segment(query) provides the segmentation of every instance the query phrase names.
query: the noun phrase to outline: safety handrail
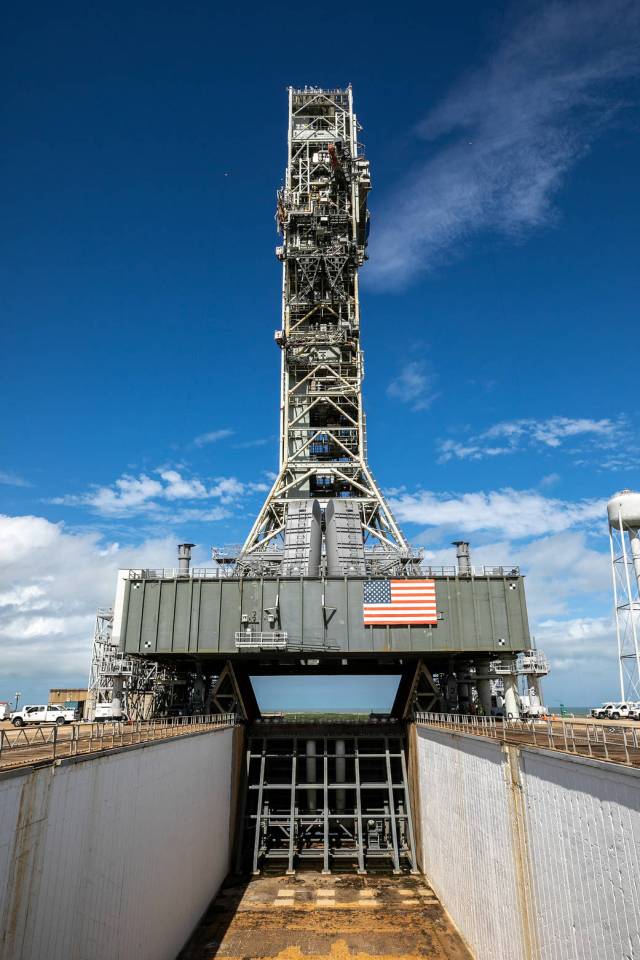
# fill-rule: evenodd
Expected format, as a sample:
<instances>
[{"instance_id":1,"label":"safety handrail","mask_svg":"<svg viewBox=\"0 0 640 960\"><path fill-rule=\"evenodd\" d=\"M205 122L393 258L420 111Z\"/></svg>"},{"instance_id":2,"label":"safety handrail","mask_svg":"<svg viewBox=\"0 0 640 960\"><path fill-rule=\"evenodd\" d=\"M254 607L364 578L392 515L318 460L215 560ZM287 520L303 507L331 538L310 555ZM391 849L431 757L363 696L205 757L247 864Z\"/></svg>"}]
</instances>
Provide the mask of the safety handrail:
<instances>
[{"instance_id":1,"label":"safety handrail","mask_svg":"<svg viewBox=\"0 0 640 960\"><path fill-rule=\"evenodd\" d=\"M554 717L518 719L489 716L420 712L415 715L416 724L449 730L458 733L487 737L505 742L541 747L631 765L640 765L640 727L588 722L582 723Z\"/></svg>"},{"instance_id":2,"label":"safety handrail","mask_svg":"<svg viewBox=\"0 0 640 960\"><path fill-rule=\"evenodd\" d=\"M204 714L160 719L128 721L115 720L95 721L88 723L74 723L71 728L70 735L66 735L69 726L51 724L0 731L0 768L27 763L51 761L80 754L95 753L121 746L171 738L189 733L202 732L234 725L238 720L235 714ZM51 747L41 755L31 756L33 750L39 755L41 747Z\"/></svg>"}]
</instances>

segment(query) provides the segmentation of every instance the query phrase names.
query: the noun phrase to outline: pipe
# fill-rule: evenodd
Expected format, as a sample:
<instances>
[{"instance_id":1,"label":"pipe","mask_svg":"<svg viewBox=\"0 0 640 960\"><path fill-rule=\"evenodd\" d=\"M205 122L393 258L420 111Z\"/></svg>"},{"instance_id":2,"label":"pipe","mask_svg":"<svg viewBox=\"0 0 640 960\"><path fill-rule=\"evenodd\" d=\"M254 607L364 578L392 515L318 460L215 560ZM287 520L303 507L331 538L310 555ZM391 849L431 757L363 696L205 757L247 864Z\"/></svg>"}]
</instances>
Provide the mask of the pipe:
<instances>
[{"instance_id":1,"label":"pipe","mask_svg":"<svg viewBox=\"0 0 640 960\"><path fill-rule=\"evenodd\" d=\"M476 662L476 684L477 688L479 705L484 716L491 716L492 708L491 678L490 675L490 659L478 659Z\"/></svg>"},{"instance_id":2,"label":"pipe","mask_svg":"<svg viewBox=\"0 0 640 960\"><path fill-rule=\"evenodd\" d=\"M344 740L336 740L335 748L336 754L336 783L346 783L346 760L345 756L346 750ZM336 789L336 812L343 813L346 806L346 791L343 789Z\"/></svg>"},{"instance_id":3,"label":"pipe","mask_svg":"<svg viewBox=\"0 0 640 960\"><path fill-rule=\"evenodd\" d=\"M179 573L182 575L188 575L190 567L191 557L191 551L195 544L191 543L183 543L178 545L178 555Z\"/></svg>"},{"instance_id":4,"label":"pipe","mask_svg":"<svg viewBox=\"0 0 640 960\"><path fill-rule=\"evenodd\" d=\"M306 740L306 782L316 784L317 780L316 740ZM316 789L307 788L307 806L308 812L313 813L317 811L317 793Z\"/></svg>"},{"instance_id":5,"label":"pipe","mask_svg":"<svg viewBox=\"0 0 640 960\"><path fill-rule=\"evenodd\" d=\"M517 693L517 678L515 674L507 674L503 676L504 684L504 714L506 719L520 719L520 714Z\"/></svg>"},{"instance_id":6,"label":"pipe","mask_svg":"<svg viewBox=\"0 0 640 960\"><path fill-rule=\"evenodd\" d=\"M459 540L457 541L453 541L453 545L457 547L456 556L458 567L458 572L460 576L471 576L470 546L469 542Z\"/></svg>"},{"instance_id":7,"label":"pipe","mask_svg":"<svg viewBox=\"0 0 640 960\"><path fill-rule=\"evenodd\" d=\"M638 528L628 528L629 538L634 569L638 585L638 590L640 594L640 534Z\"/></svg>"},{"instance_id":8,"label":"pipe","mask_svg":"<svg viewBox=\"0 0 640 960\"><path fill-rule=\"evenodd\" d=\"M458 693L459 709L462 714L469 714L470 710L470 686L468 682L460 682L458 685Z\"/></svg>"}]
</instances>

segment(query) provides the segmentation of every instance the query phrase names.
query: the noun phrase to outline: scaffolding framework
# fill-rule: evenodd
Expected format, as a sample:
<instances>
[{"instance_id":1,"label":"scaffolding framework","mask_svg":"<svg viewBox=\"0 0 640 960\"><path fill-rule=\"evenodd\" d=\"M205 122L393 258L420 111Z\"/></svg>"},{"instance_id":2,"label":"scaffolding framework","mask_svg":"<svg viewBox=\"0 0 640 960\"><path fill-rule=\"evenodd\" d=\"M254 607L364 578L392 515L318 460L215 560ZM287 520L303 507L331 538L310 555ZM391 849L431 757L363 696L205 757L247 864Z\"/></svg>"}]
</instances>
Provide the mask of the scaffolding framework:
<instances>
[{"instance_id":1,"label":"scaffolding framework","mask_svg":"<svg viewBox=\"0 0 640 960\"><path fill-rule=\"evenodd\" d=\"M98 608L96 616L88 690L89 711L95 711L96 704L112 702L118 699L127 715L139 719L147 719L155 713L155 701L162 687L159 667L155 662L122 654L113 639L113 626L114 614L112 608Z\"/></svg>"},{"instance_id":2,"label":"scaffolding framework","mask_svg":"<svg viewBox=\"0 0 640 960\"><path fill-rule=\"evenodd\" d=\"M620 518L617 527L611 524L609 528L614 610L619 671L620 692L621 700L640 701L640 564L634 553L631 535ZM632 532L637 539L637 530Z\"/></svg>"},{"instance_id":3,"label":"scaffolding framework","mask_svg":"<svg viewBox=\"0 0 640 960\"><path fill-rule=\"evenodd\" d=\"M316 860L326 875L341 865L353 865L359 874L366 874L371 867L389 865L395 874L405 870L417 873L415 844L404 741L400 730L389 723L377 730L349 728L327 735L328 731L312 727L306 733L300 726L275 732L258 724L250 730L246 762L246 781L243 812L244 836L238 868L249 865L254 874L258 874L268 861L280 862L291 875L303 861Z\"/></svg>"},{"instance_id":4,"label":"scaffolding framework","mask_svg":"<svg viewBox=\"0 0 640 960\"><path fill-rule=\"evenodd\" d=\"M360 341L360 310L357 270L365 262L369 222L367 196L371 186L369 166L358 139L359 127L353 108L352 89L289 88L288 162L284 187L278 192L276 220L283 239L275 254L283 264L282 327L274 335L281 352L280 471L240 553L239 572L254 575L277 572L315 575L321 551L313 546L324 522L327 529L327 565L336 574L415 572L418 558L405 539L375 481L367 462L366 427L362 401L364 364ZM312 517L314 503L319 505L322 516Z\"/></svg>"}]
</instances>

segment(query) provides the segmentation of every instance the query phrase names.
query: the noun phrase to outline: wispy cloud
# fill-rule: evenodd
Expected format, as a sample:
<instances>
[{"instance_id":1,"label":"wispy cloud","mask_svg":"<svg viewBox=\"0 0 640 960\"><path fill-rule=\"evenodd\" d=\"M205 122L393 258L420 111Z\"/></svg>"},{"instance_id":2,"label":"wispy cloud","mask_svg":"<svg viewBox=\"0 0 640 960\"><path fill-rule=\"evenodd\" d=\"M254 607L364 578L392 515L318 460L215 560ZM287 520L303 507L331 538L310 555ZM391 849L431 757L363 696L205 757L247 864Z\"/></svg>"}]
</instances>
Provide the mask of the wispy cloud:
<instances>
[{"instance_id":1,"label":"wispy cloud","mask_svg":"<svg viewBox=\"0 0 640 960\"><path fill-rule=\"evenodd\" d=\"M467 534L483 532L495 533L516 540L562 532L573 528L588 527L604 522L606 501L595 499L568 501L546 497L534 490L517 490L505 488L487 492L482 491L459 494L419 491L412 494L406 493L391 499L391 507L399 520L427 527L444 527L456 533Z\"/></svg>"},{"instance_id":2,"label":"wispy cloud","mask_svg":"<svg viewBox=\"0 0 640 960\"><path fill-rule=\"evenodd\" d=\"M202 447L219 441L227 438L233 435L235 431L225 428L203 433L193 439L193 446L198 447Z\"/></svg>"},{"instance_id":3,"label":"wispy cloud","mask_svg":"<svg viewBox=\"0 0 640 960\"><path fill-rule=\"evenodd\" d=\"M464 441L447 439L439 442L439 462L444 463L454 459L462 460L466 459L477 460L515 452L524 448L537 447L556 449L568 441L572 442L571 451L575 452L577 443L586 444L592 448L610 451L623 439L627 431L626 421L621 417L617 419L566 418L562 415L540 420L525 418L500 422Z\"/></svg>"},{"instance_id":4,"label":"wispy cloud","mask_svg":"<svg viewBox=\"0 0 640 960\"><path fill-rule=\"evenodd\" d=\"M404 366L399 373L389 384L387 388L388 395L405 403L414 411L420 411L428 408L437 396L435 389L435 376L429 373L423 361L411 361Z\"/></svg>"},{"instance_id":5,"label":"wispy cloud","mask_svg":"<svg viewBox=\"0 0 640 960\"><path fill-rule=\"evenodd\" d=\"M470 237L486 229L519 238L528 229L551 224L557 216L553 201L569 170L586 154L595 138L625 104L623 82L640 73L640 5L634 0L581 0L548 3L515 23L498 44L487 62L462 80L447 97L431 110L416 130L425 160L385 204L372 239L371 278L379 287L401 286L419 271L428 270L459 251Z\"/></svg>"},{"instance_id":6,"label":"wispy cloud","mask_svg":"<svg viewBox=\"0 0 640 960\"><path fill-rule=\"evenodd\" d=\"M236 449L243 449L263 447L269 444L276 444L276 439L275 435L268 436L240 442L234 445Z\"/></svg>"},{"instance_id":7,"label":"wispy cloud","mask_svg":"<svg viewBox=\"0 0 640 960\"><path fill-rule=\"evenodd\" d=\"M33 486L30 482L23 478L11 472L0 470L0 484L9 486L22 487L24 488Z\"/></svg>"},{"instance_id":8,"label":"wispy cloud","mask_svg":"<svg viewBox=\"0 0 640 960\"><path fill-rule=\"evenodd\" d=\"M234 477L218 477L209 482L193 476L189 477L175 469L163 469L152 471L153 475L143 474L136 476L124 474L109 486L96 486L82 494L67 495L52 499L52 503L66 506L87 507L104 517L119 518L143 514L174 523L189 520L218 520L230 515L228 509L187 507L176 509L173 504L197 501L216 500L226 507L253 493L267 492L267 484L241 481Z\"/></svg>"}]
</instances>

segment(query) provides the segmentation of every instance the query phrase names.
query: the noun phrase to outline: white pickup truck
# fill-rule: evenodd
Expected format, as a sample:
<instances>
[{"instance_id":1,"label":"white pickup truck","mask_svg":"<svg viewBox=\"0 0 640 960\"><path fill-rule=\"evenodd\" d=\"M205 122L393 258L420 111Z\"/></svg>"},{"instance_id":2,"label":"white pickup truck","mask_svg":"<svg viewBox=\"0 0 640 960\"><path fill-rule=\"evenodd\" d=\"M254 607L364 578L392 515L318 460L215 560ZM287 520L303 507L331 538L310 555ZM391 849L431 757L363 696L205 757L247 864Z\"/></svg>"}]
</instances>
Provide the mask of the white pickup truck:
<instances>
[{"instance_id":1,"label":"white pickup truck","mask_svg":"<svg viewBox=\"0 0 640 960\"><path fill-rule=\"evenodd\" d=\"M26 705L21 709L11 713L10 718L14 726L21 727L30 723L52 723L60 725L73 722L75 718L75 711L58 705Z\"/></svg>"},{"instance_id":2,"label":"white pickup truck","mask_svg":"<svg viewBox=\"0 0 640 960\"><path fill-rule=\"evenodd\" d=\"M600 719L608 719L612 720L625 719L640 719L640 704L628 701L620 701L618 702L609 702L603 703L599 708L592 708L591 712L591 716Z\"/></svg>"}]
</instances>

